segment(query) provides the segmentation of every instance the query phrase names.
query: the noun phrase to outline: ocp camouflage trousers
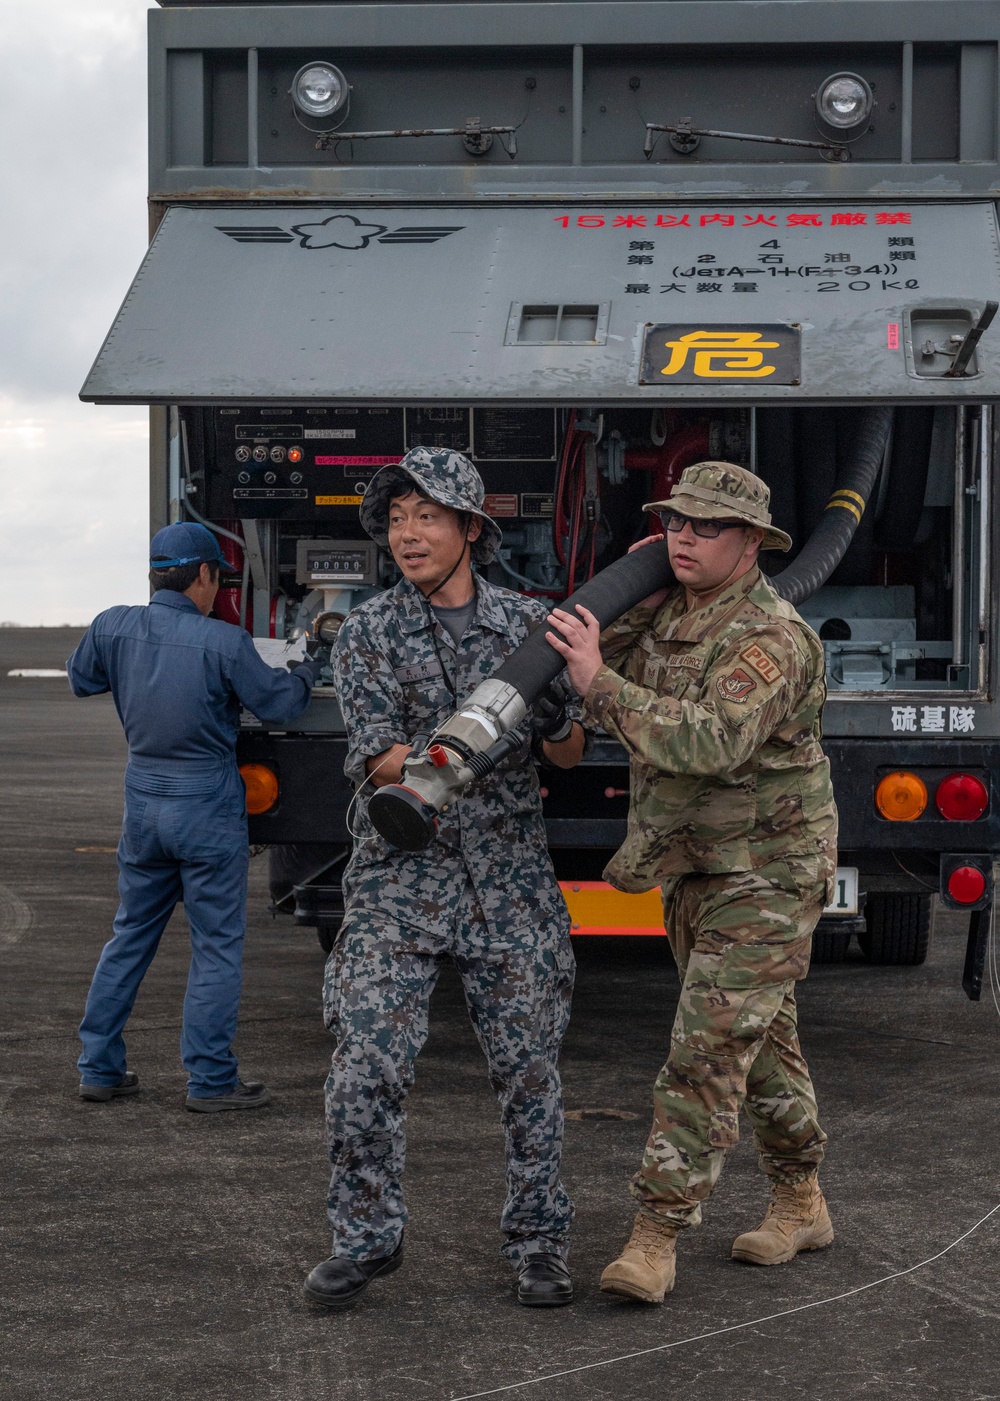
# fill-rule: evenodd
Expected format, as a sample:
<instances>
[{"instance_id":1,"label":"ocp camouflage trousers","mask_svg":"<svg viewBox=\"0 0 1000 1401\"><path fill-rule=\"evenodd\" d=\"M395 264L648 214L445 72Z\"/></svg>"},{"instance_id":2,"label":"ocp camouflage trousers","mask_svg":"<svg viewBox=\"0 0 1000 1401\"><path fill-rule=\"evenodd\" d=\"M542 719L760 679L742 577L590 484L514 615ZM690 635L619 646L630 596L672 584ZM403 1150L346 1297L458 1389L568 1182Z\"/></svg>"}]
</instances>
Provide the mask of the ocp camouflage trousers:
<instances>
[{"instance_id":1,"label":"ocp camouflage trousers","mask_svg":"<svg viewBox=\"0 0 1000 1401\"><path fill-rule=\"evenodd\" d=\"M428 1003L445 957L450 955L460 976L473 1029L488 1062L489 1079L499 1101L506 1154L506 1199L501 1218L502 1254L515 1265L534 1250L566 1256L573 1208L560 1179L564 1111L556 1057L569 1019L574 963L565 923L556 919L492 943L470 883L456 895L453 934L445 939L383 920L375 912L351 911L327 965L324 993L325 1022L337 1040L326 1088L326 1119L332 1172L327 1206L335 1255L361 1260L393 1251L400 1241L407 1218L402 1185L405 1156L405 1097L414 1080L414 1062L428 1035ZM448 1190L464 1190L457 1180Z\"/></svg>"},{"instance_id":2,"label":"ocp camouflage trousers","mask_svg":"<svg viewBox=\"0 0 1000 1401\"><path fill-rule=\"evenodd\" d=\"M700 1224L702 1204L714 1190L727 1150L737 1143L739 1110L744 1107L751 1122L762 1169L773 1179L794 1182L811 1175L823 1158L826 1136L818 1123L815 1093L798 1041L794 981L808 970L809 941L826 899L825 882L806 863L776 862L755 872L721 876L681 878L663 889L666 928L683 981L667 1060L654 1085L654 1117L642 1164L630 1187L646 1213L682 1226Z\"/></svg>"}]
</instances>

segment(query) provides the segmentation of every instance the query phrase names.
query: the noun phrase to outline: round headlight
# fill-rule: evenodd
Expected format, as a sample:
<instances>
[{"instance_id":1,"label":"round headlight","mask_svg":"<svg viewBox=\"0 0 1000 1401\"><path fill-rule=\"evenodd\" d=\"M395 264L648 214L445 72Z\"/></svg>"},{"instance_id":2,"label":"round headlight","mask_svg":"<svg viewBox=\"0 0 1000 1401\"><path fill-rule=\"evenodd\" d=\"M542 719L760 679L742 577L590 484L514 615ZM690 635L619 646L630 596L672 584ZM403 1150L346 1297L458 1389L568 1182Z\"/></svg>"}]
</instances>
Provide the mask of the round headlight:
<instances>
[{"instance_id":1,"label":"round headlight","mask_svg":"<svg viewBox=\"0 0 1000 1401\"><path fill-rule=\"evenodd\" d=\"M312 117L327 117L337 112L346 102L349 91L347 82L341 71L333 65L323 62L312 62L305 65L295 74L290 91L294 102L301 112Z\"/></svg>"},{"instance_id":2,"label":"round headlight","mask_svg":"<svg viewBox=\"0 0 1000 1401\"><path fill-rule=\"evenodd\" d=\"M864 79L854 73L842 72L829 76L820 86L816 94L816 106L819 118L830 127L839 130L849 130L857 127L870 118L874 100L871 88Z\"/></svg>"}]
</instances>

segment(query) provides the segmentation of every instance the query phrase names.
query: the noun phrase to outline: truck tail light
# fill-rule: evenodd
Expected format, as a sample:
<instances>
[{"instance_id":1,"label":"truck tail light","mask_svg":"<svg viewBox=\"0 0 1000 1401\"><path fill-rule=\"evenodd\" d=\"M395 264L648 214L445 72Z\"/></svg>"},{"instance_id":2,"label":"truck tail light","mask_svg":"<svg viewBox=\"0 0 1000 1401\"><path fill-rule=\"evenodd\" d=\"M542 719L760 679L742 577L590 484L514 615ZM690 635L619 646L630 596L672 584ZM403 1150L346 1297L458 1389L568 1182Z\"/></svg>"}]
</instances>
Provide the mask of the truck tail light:
<instances>
[{"instance_id":1,"label":"truck tail light","mask_svg":"<svg viewBox=\"0 0 1000 1401\"><path fill-rule=\"evenodd\" d=\"M940 877L939 886L941 903L946 907L968 911L987 908L993 897L993 871L992 856L981 853L945 853L940 856Z\"/></svg>"},{"instance_id":2,"label":"truck tail light","mask_svg":"<svg viewBox=\"0 0 1000 1401\"><path fill-rule=\"evenodd\" d=\"M882 817L891 821L913 821L921 815L927 806L928 796L926 785L917 775L906 771L897 771L884 776L877 785L875 796L876 805Z\"/></svg>"},{"instance_id":3,"label":"truck tail light","mask_svg":"<svg viewBox=\"0 0 1000 1401\"><path fill-rule=\"evenodd\" d=\"M963 865L953 869L947 880L947 893L956 904L967 905L975 903L981 899L986 889L986 878L983 872L976 867Z\"/></svg>"},{"instance_id":4,"label":"truck tail light","mask_svg":"<svg viewBox=\"0 0 1000 1401\"><path fill-rule=\"evenodd\" d=\"M938 785L935 795L935 803L942 817L950 821L972 821L981 817L986 810L989 799L987 788L980 779L966 773L955 773L948 776Z\"/></svg>"},{"instance_id":5,"label":"truck tail light","mask_svg":"<svg viewBox=\"0 0 1000 1401\"><path fill-rule=\"evenodd\" d=\"M274 806L278 798L279 786L276 774L267 766L257 763L250 763L240 766L240 773L246 788L246 805L248 814L256 815L266 812Z\"/></svg>"}]
</instances>

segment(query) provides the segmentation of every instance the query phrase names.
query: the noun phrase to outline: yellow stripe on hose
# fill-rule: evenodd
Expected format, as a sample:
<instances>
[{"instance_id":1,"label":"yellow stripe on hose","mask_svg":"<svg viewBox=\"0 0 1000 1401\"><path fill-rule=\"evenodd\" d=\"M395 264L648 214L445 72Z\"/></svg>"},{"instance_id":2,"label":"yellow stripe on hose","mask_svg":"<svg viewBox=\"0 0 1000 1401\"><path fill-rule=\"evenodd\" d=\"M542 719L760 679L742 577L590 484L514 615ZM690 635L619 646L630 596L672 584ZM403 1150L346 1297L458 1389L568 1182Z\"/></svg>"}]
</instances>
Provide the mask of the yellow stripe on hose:
<instances>
[{"instance_id":1,"label":"yellow stripe on hose","mask_svg":"<svg viewBox=\"0 0 1000 1401\"><path fill-rule=\"evenodd\" d=\"M862 513L863 513L866 507L866 501L860 494L848 489L840 489L834 493L831 500L835 500L840 497L846 497L851 499L855 502Z\"/></svg>"},{"instance_id":2,"label":"yellow stripe on hose","mask_svg":"<svg viewBox=\"0 0 1000 1401\"><path fill-rule=\"evenodd\" d=\"M863 499L854 492L844 491L833 494L824 509L841 508L853 514L858 524L860 524L865 505ZM856 505L855 501L860 502L860 508ZM854 500L844 499L852 496Z\"/></svg>"}]
</instances>

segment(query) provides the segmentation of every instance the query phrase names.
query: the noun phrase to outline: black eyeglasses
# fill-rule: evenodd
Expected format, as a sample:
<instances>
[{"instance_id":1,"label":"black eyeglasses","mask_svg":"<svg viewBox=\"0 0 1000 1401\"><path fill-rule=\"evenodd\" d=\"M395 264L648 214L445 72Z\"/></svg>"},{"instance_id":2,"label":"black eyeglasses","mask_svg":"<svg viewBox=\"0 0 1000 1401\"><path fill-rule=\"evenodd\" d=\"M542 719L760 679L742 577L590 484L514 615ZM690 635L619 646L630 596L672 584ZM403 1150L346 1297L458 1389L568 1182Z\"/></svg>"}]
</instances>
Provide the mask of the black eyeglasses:
<instances>
[{"instance_id":1,"label":"black eyeglasses","mask_svg":"<svg viewBox=\"0 0 1000 1401\"><path fill-rule=\"evenodd\" d=\"M695 535L705 538L717 538L722 531L733 528L747 528L747 523L743 521L692 518L673 511L660 511L659 517L664 530L673 533L680 533L686 524L690 524Z\"/></svg>"}]
</instances>

